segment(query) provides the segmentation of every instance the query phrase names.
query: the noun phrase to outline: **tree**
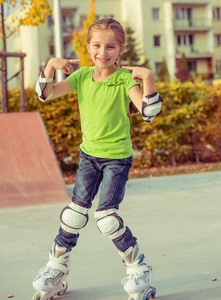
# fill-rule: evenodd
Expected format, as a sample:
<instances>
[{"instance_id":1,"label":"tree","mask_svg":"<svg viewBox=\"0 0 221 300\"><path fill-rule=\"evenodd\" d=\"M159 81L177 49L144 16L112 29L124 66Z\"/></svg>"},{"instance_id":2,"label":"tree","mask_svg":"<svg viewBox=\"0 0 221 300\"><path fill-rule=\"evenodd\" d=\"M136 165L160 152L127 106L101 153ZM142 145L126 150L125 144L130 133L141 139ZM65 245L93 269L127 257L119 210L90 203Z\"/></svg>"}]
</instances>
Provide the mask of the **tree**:
<instances>
[{"instance_id":1,"label":"tree","mask_svg":"<svg viewBox=\"0 0 221 300\"><path fill-rule=\"evenodd\" d=\"M125 50L121 55L120 61L121 60L123 64L131 66L136 66L145 67L150 69L148 57L147 55L143 53L141 49L139 49L139 45L134 37L134 30L129 26L128 25L125 29L126 38L125 39ZM144 58L144 62L142 64L138 64L139 60L140 62L140 57L142 57Z\"/></svg>"},{"instance_id":2,"label":"tree","mask_svg":"<svg viewBox=\"0 0 221 300\"><path fill-rule=\"evenodd\" d=\"M177 59L176 62L176 68L177 72L175 74L176 78L178 78L182 83L188 81L192 81L192 77L189 71L187 61L185 56L183 53L182 57Z\"/></svg>"},{"instance_id":3,"label":"tree","mask_svg":"<svg viewBox=\"0 0 221 300\"><path fill-rule=\"evenodd\" d=\"M81 59L80 66L89 66L93 65L93 63L87 50L86 43L87 32L88 32L90 25L94 22L96 18L95 13L95 0L88 0L90 4L89 5L89 12L86 19L83 23L83 27L78 30L73 31L73 38L72 40L73 44L73 48Z\"/></svg>"},{"instance_id":4,"label":"tree","mask_svg":"<svg viewBox=\"0 0 221 300\"><path fill-rule=\"evenodd\" d=\"M135 38L133 37L134 35L134 30L129 26L128 25L125 29L126 38L125 45L125 50L123 54L122 52L121 59L121 60L126 62L127 64L131 66L136 65L137 61L138 63L140 59L139 53L140 55L140 50L138 50L138 45Z\"/></svg>"},{"instance_id":5,"label":"tree","mask_svg":"<svg viewBox=\"0 0 221 300\"><path fill-rule=\"evenodd\" d=\"M163 59L163 60L160 66L157 74L159 81L165 82L169 82L169 75L167 65L165 58L164 56Z\"/></svg>"},{"instance_id":6,"label":"tree","mask_svg":"<svg viewBox=\"0 0 221 300\"><path fill-rule=\"evenodd\" d=\"M27 4L25 0L17 1L19 0L0 0L1 10L0 14L1 16L1 32L2 48L4 52L7 52L7 45L6 41L8 37L12 35L14 32L18 31L20 26L27 26L25 25L37 26L41 23L45 23L46 17L52 13L52 10L50 6L50 0L30 0ZM2 59L2 64L1 68L2 74L2 112L8 112L7 74L7 58L5 55ZM19 13L15 13L8 15L10 16L5 16L4 11L4 7L8 8L8 11L18 6L20 6ZM7 19L7 26L6 24ZM12 26L8 25L11 24Z\"/></svg>"}]
</instances>

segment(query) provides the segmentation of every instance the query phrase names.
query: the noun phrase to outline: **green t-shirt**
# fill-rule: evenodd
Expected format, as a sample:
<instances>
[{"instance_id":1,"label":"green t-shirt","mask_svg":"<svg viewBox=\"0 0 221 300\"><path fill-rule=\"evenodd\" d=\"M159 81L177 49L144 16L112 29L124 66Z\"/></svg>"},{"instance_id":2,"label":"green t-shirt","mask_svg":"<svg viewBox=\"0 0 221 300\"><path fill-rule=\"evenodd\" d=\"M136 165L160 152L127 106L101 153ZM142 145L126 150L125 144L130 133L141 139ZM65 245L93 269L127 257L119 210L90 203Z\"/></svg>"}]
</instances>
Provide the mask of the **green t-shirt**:
<instances>
[{"instance_id":1,"label":"green t-shirt","mask_svg":"<svg viewBox=\"0 0 221 300\"><path fill-rule=\"evenodd\" d=\"M67 80L72 88L78 95L79 108L81 120L81 128L83 135L83 141L80 146L81 150L87 154L95 157L115 159L125 158L130 156L133 154L132 145L130 137L130 122L127 114L130 102L131 101L128 95L130 88L139 83L132 79L131 73L127 70L122 69L118 67L113 75L109 78L103 81L97 82L93 82L92 77L94 67L81 67L80 69L70 75Z\"/></svg>"}]
</instances>

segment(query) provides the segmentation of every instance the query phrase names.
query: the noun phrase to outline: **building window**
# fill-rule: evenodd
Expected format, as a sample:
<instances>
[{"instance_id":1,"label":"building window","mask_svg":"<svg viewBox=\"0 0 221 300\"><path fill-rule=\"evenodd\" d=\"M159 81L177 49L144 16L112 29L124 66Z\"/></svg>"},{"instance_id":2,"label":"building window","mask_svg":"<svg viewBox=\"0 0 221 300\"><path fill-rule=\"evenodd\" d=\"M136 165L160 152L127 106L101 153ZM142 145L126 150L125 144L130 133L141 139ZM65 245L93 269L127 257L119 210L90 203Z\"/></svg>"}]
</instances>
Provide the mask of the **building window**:
<instances>
[{"instance_id":1,"label":"building window","mask_svg":"<svg viewBox=\"0 0 221 300\"><path fill-rule=\"evenodd\" d=\"M189 45L193 45L194 43L194 36L190 34L188 37L189 41Z\"/></svg>"},{"instance_id":2,"label":"building window","mask_svg":"<svg viewBox=\"0 0 221 300\"><path fill-rule=\"evenodd\" d=\"M152 8L152 19L155 20L159 20L159 8Z\"/></svg>"},{"instance_id":3,"label":"building window","mask_svg":"<svg viewBox=\"0 0 221 300\"><path fill-rule=\"evenodd\" d=\"M216 63L216 72L219 74L221 74L221 60L217 60Z\"/></svg>"},{"instance_id":4,"label":"building window","mask_svg":"<svg viewBox=\"0 0 221 300\"><path fill-rule=\"evenodd\" d=\"M54 24L53 20L52 15L49 15L47 19L48 23L48 27L51 28Z\"/></svg>"},{"instance_id":5,"label":"building window","mask_svg":"<svg viewBox=\"0 0 221 300\"><path fill-rule=\"evenodd\" d=\"M72 15L62 15L62 27L63 33L72 33L73 29L74 31L74 27L73 16Z\"/></svg>"},{"instance_id":6,"label":"building window","mask_svg":"<svg viewBox=\"0 0 221 300\"><path fill-rule=\"evenodd\" d=\"M180 46L186 45L186 35L178 35L177 38L177 45Z\"/></svg>"},{"instance_id":7,"label":"building window","mask_svg":"<svg viewBox=\"0 0 221 300\"><path fill-rule=\"evenodd\" d=\"M154 45L155 47L159 47L160 45L160 35L155 35L154 38Z\"/></svg>"},{"instance_id":8,"label":"building window","mask_svg":"<svg viewBox=\"0 0 221 300\"><path fill-rule=\"evenodd\" d=\"M196 61L189 61L187 62L189 71L192 72L196 73L197 69L197 66Z\"/></svg>"},{"instance_id":9,"label":"building window","mask_svg":"<svg viewBox=\"0 0 221 300\"><path fill-rule=\"evenodd\" d=\"M176 8L175 11L175 15L177 20L184 19L186 19L186 10L183 8Z\"/></svg>"},{"instance_id":10,"label":"building window","mask_svg":"<svg viewBox=\"0 0 221 300\"><path fill-rule=\"evenodd\" d=\"M49 50L50 56L54 56L55 54L54 44L50 44L49 46Z\"/></svg>"},{"instance_id":11,"label":"building window","mask_svg":"<svg viewBox=\"0 0 221 300\"><path fill-rule=\"evenodd\" d=\"M213 10L213 19L216 20L221 20L221 7L214 7Z\"/></svg>"},{"instance_id":12,"label":"building window","mask_svg":"<svg viewBox=\"0 0 221 300\"><path fill-rule=\"evenodd\" d=\"M175 7L175 19L179 21L181 26L186 24L181 21L185 20L188 20L188 26L192 27L193 25L192 8L181 8L177 7L176 9Z\"/></svg>"},{"instance_id":13,"label":"building window","mask_svg":"<svg viewBox=\"0 0 221 300\"><path fill-rule=\"evenodd\" d=\"M178 46L193 45L194 43L194 37L191 33L190 35L177 35L177 44Z\"/></svg>"},{"instance_id":14,"label":"building window","mask_svg":"<svg viewBox=\"0 0 221 300\"><path fill-rule=\"evenodd\" d=\"M215 41L215 46L217 47L221 47L221 34L216 34L214 35Z\"/></svg>"},{"instance_id":15,"label":"building window","mask_svg":"<svg viewBox=\"0 0 221 300\"><path fill-rule=\"evenodd\" d=\"M182 20L191 19L192 17L192 8L184 8L178 7L176 8L175 9L175 18L178 20Z\"/></svg>"}]
</instances>

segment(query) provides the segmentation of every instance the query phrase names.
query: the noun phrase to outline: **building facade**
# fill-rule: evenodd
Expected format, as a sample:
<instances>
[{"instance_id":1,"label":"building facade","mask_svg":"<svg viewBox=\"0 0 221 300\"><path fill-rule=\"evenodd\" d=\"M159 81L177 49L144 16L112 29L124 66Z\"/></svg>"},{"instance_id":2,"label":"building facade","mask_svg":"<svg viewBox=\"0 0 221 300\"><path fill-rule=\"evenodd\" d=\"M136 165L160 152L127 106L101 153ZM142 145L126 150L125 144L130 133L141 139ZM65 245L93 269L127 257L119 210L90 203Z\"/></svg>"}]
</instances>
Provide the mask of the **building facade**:
<instances>
[{"instance_id":1,"label":"building facade","mask_svg":"<svg viewBox=\"0 0 221 300\"><path fill-rule=\"evenodd\" d=\"M176 61L184 55L186 59L190 72L199 76L203 79L208 79L221 78L221 0L119 0L96 0L96 5L95 9L97 18L112 17L119 21L124 27L129 26L135 31L134 36L139 46L148 57L150 68L156 75L163 60L165 59L171 80L174 79L176 71ZM10 38L7 42L8 52L24 52L28 55L25 59L25 87L34 86L40 71L44 66L48 59L56 55L55 42L54 15L48 17L47 22L39 27L22 27L18 33ZM87 15L89 10L89 4L88 0L60 0L61 10L62 35L63 53L63 58L72 58L76 57L71 40L73 31L79 28ZM9 66L10 72L19 67L15 59L10 59ZM9 84L9 86L18 86L16 77ZM141 63L144 59L144 55L140 57Z\"/></svg>"}]
</instances>

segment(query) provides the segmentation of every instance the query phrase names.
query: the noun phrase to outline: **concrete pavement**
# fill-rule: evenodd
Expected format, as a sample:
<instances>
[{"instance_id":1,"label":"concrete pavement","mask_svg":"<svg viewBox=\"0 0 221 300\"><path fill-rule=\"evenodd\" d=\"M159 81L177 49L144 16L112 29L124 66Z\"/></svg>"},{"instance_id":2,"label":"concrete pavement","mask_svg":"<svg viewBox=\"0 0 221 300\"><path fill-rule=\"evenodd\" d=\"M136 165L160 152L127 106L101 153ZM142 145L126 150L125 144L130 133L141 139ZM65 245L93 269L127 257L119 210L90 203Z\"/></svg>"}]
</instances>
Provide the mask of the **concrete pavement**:
<instances>
[{"instance_id":1,"label":"concrete pavement","mask_svg":"<svg viewBox=\"0 0 221 300\"><path fill-rule=\"evenodd\" d=\"M125 198L120 208L119 213L137 238L141 248L151 261L154 269L154 277L153 284L157 289L157 299L164 300L178 300L182 299L195 300L221 300L221 172L206 173L130 180L127 185ZM12 299L21 300L30 300L35 292L32 286L32 281L39 269L46 264L48 251L57 232L59 225L59 214L65 203L2 209L0 213L0 258L0 300L8 299L8 295L13 295ZM82 230L77 247L72 252L72 268L68 279L69 287L67 293L57 298L63 300L126 300L127 296L120 282L125 275L125 269L115 248L109 239L101 235L97 229L93 213L96 208L97 197L90 212L89 224ZM70 195L73 186L68 186L67 190Z\"/></svg>"}]
</instances>

